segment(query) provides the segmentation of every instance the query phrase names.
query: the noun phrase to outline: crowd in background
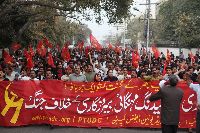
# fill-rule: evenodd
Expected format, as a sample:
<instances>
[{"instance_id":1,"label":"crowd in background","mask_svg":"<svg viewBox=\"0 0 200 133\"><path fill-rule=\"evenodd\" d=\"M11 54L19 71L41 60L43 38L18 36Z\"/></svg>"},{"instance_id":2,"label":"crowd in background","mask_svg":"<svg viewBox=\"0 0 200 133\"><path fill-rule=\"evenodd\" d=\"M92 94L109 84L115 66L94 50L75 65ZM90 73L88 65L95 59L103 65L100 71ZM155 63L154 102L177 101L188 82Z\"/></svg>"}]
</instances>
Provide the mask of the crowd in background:
<instances>
[{"instance_id":1,"label":"crowd in background","mask_svg":"<svg viewBox=\"0 0 200 133\"><path fill-rule=\"evenodd\" d=\"M170 55L166 55L161 52L158 58L155 58L154 54L149 52L144 52L143 50L127 49L121 49L117 51L115 49L107 48L103 48L100 50L93 48L88 49L84 48L74 48L69 50L70 58L66 59L62 58L62 54L61 50L55 49L51 49L42 57L38 52L34 51L34 53L31 57L32 63L33 63L32 68L27 68L28 59L24 52L22 48L14 52L10 52L10 56L12 57L12 61L8 63L3 56L0 62L0 80L7 80L11 81L24 80L48 80L50 79L68 81L90 82L111 81L115 81L133 78L140 78L144 80L160 80L164 79L167 80L172 73L178 77L179 81L183 81L189 78L194 82L196 82L196 78L200 70L200 55L198 50L191 59L191 56L185 57L184 53L181 52L179 56L174 56L173 52L170 51ZM49 52L52 56L53 65L49 63ZM134 60L133 54L138 54L137 60ZM137 65L133 65L133 59Z\"/></svg>"},{"instance_id":2,"label":"crowd in background","mask_svg":"<svg viewBox=\"0 0 200 133\"><path fill-rule=\"evenodd\" d=\"M45 47L38 47L35 51L30 47L28 52L26 49L19 49L15 51L12 51L9 53L3 50L3 55L0 61L0 81L8 81L31 80L61 80L66 81L89 82L93 82L110 81L110 82L129 79L132 78L139 78L146 81L157 80L161 81L159 84L161 88L169 78L173 75L177 76L178 81L185 81L185 83L192 82L196 82L200 83L199 77L200 73L200 56L199 51L196 51L195 55L190 54L186 59L182 51L179 56L174 56L173 52L167 50L167 54L160 53L157 48L152 49L153 52L146 52L144 48L140 50L134 49L120 49L116 47L115 49L110 47L98 49L90 47L82 48L84 47L69 49L65 47L61 50L58 48L53 48L48 50L48 52L43 49ZM199 123L199 115L197 115L197 123ZM197 93L199 103L199 93ZM200 130L198 126L196 131ZM189 129L189 132L192 132L192 129ZM160 84L164 81L162 85ZM198 110L199 112L199 105Z\"/></svg>"}]
</instances>

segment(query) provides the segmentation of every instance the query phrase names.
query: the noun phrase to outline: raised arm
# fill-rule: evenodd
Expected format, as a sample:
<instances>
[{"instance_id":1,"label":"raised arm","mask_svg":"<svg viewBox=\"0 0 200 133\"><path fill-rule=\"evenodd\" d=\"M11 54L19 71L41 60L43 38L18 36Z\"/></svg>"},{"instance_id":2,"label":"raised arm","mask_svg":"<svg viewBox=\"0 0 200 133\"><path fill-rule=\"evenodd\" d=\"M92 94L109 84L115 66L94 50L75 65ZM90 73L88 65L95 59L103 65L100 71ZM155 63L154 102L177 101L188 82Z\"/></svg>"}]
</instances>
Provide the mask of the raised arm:
<instances>
[{"instance_id":1,"label":"raised arm","mask_svg":"<svg viewBox=\"0 0 200 133\"><path fill-rule=\"evenodd\" d=\"M91 57L91 53L89 51L88 56L89 54L89 59L91 64L94 65Z\"/></svg>"},{"instance_id":2,"label":"raised arm","mask_svg":"<svg viewBox=\"0 0 200 133\"><path fill-rule=\"evenodd\" d=\"M162 93L160 89L158 92L154 94L149 97L149 100L152 101L160 100L162 97Z\"/></svg>"}]
</instances>

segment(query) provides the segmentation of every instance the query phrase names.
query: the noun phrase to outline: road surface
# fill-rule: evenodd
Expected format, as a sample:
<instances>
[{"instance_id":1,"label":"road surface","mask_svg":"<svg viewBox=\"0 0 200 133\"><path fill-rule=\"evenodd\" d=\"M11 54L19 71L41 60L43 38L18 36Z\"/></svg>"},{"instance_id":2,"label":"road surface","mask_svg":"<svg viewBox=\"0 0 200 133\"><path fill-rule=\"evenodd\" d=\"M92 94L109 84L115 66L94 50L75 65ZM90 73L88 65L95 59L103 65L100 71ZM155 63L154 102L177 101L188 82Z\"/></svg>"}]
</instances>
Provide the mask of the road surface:
<instances>
[{"instance_id":1,"label":"road surface","mask_svg":"<svg viewBox=\"0 0 200 133\"><path fill-rule=\"evenodd\" d=\"M50 128L50 126L46 125L34 125L34 126L16 127L0 127L0 133L161 133L161 130L159 129L153 129L145 128L147 129L141 128L118 128L120 129L103 128L100 130L99 130L96 128L86 128L68 127L58 127ZM182 129L177 132L179 133L187 133L187 129Z\"/></svg>"}]
</instances>

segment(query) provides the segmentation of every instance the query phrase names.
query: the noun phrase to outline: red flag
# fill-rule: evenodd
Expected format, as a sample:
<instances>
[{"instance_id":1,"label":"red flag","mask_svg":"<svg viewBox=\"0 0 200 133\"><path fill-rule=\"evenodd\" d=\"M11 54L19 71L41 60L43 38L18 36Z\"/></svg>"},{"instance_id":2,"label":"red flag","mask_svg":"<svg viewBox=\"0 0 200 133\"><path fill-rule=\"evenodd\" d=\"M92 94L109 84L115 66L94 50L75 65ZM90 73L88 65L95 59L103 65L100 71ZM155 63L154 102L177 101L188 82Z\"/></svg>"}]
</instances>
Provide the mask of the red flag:
<instances>
[{"instance_id":1,"label":"red flag","mask_svg":"<svg viewBox=\"0 0 200 133\"><path fill-rule=\"evenodd\" d=\"M138 68L139 65L139 61L140 59L138 51L133 51L132 54L132 63L133 67Z\"/></svg>"},{"instance_id":2,"label":"red flag","mask_svg":"<svg viewBox=\"0 0 200 133\"><path fill-rule=\"evenodd\" d=\"M117 46L115 46L115 52L120 54L121 53L121 49Z\"/></svg>"},{"instance_id":3,"label":"red flag","mask_svg":"<svg viewBox=\"0 0 200 133\"><path fill-rule=\"evenodd\" d=\"M51 53L48 53L48 56L47 61L48 65L55 68L55 66L52 55Z\"/></svg>"},{"instance_id":4,"label":"red flag","mask_svg":"<svg viewBox=\"0 0 200 133\"><path fill-rule=\"evenodd\" d=\"M13 59L12 56L6 51L4 49L2 55L5 63L8 64L12 64Z\"/></svg>"},{"instance_id":5,"label":"red flag","mask_svg":"<svg viewBox=\"0 0 200 133\"><path fill-rule=\"evenodd\" d=\"M51 44L48 39L45 37L44 40L45 45L50 48L53 48L52 42Z\"/></svg>"},{"instance_id":6,"label":"red flag","mask_svg":"<svg viewBox=\"0 0 200 133\"><path fill-rule=\"evenodd\" d=\"M140 57L137 49L136 54L136 59L139 63Z\"/></svg>"},{"instance_id":7,"label":"red flag","mask_svg":"<svg viewBox=\"0 0 200 133\"><path fill-rule=\"evenodd\" d=\"M85 51L85 56L88 57L88 53L90 52L90 47L88 46L86 46Z\"/></svg>"},{"instance_id":8,"label":"red flag","mask_svg":"<svg viewBox=\"0 0 200 133\"><path fill-rule=\"evenodd\" d=\"M170 64L171 60L170 53L168 49L167 48L167 53L166 60L164 66L164 68L162 73L163 77L166 73L166 67Z\"/></svg>"},{"instance_id":9,"label":"red flag","mask_svg":"<svg viewBox=\"0 0 200 133\"><path fill-rule=\"evenodd\" d=\"M64 60L69 61L71 59L68 47L66 46L64 46L61 53L61 56Z\"/></svg>"},{"instance_id":10,"label":"red flag","mask_svg":"<svg viewBox=\"0 0 200 133\"><path fill-rule=\"evenodd\" d=\"M163 77L166 73L166 67L168 66L168 62L166 61L165 60L164 68L162 73Z\"/></svg>"},{"instance_id":11,"label":"red flag","mask_svg":"<svg viewBox=\"0 0 200 133\"><path fill-rule=\"evenodd\" d=\"M32 69L34 66L32 58L33 57L29 54L27 57L27 67L28 69Z\"/></svg>"},{"instance_id":12,"label":"red flag","mask_svg":"<svg viewBox=\"0 0 200 133\"><path fill-rule=\"evenodd\" d=\"M195 59L193 54L192 51L191 51L189 55L191 59L191 64L195 63Z\"/></svg>"},{"instance_id":13,"label":"red flag","mask_svg":"<svg viewBox=\"0 0 200 133\"><path fill-rule=\"evenodd\" d=\"M34 55L34 51L31 45L29 45L29 53L31 56L32 58Z\"/></svg>"},{"instance_id":14,"label":"red flag","mask_svg":"<svg viewBox=\"0 0 200 133\"><path fill-rule=\"evenodd\" d=\"M40 56L44 57L46 55L46 51L47 51L43 44L43 41L41 39L38 43L37 48L37 52Z\"/></svg>"},{"instance_id":15,"label":"red flag","mask_svg":"<svg viewBox=\"0 0 200 133\"><path fill-rule=\"evenodd\" d=\"M26 58L28 58L29 54L26 48L25 47L23 53Z\"/></svg>"},{"instance_id":16,"label":"red flag","mask_svg":"<svg viewBox=\"0 0 200 133\"><path fill-rule=\"evenodd\" d=\"M30 51L28 52L26 48L25 48L23 53L26 58L27 62L26 66L28 69L32 69L34 66L32 58L32 55Z\"/></svg>"},{"instance_id":17,"label":"red flag","mask_svg":"<svg viewBox=\"0 0 200 133\"><path fill-rule=\"evenodd\" d=\"M90 36L90 41L91 45L97 49L99 52L102 48L102 47L97 40L91 33Z\"/></svg>"},{"instance_id":18,"label":"red flag","mask_svg":"<svg viewBox=\"0 0 200 133\"><path fill-rule=\"evenodd\" d=\"M155 45L154 43L152 46L152 50L156 59L159 59L157 58L161 55L158 49Z\"/></svg>"},{"instance_id":19,"label":"red flag","mask_svg":"<svg viewBox=\"0 0 200 133\"><path fill-rule=\"evenodd\" d=\"M171 58L169 50L167 48L167 56L166 60L169 64L171 62Z\"/></svg>"},{"instance_id":20,"label":"red flag","mask_svg":"<svg viewBox=\"0 0 200 133\"><path fill-rule=\"evenodd\" d=\"M164 66L164 68L162 73L163 77L166 73L166 67L170 64L171 60L171 58L169 50L167 48L167 53L166 60Z\"/></svg>"},{"instance_id":21,"label":"red flag","mask_svg":"<svg viewBox=\"0 0 200 133\"><path fill-rule=\"evenodd\" d=\"M82 50L84 46L84 41L79 41L77 44L76 48L81 49Z\"/></svg>"},{"instance_id":22,"label":"red flag","mask_svg":"<svg viewBox=\"0 0 200 133\"><path fill-rule=\"evenodd\" d=\"M109 42L108 47L109 49L113 49L112 43L111 45Z\"/></svg>"},{"instance_id":23,"label":"red flag","mask_svg":"<svg viewBox=\"0 0 200 133\"><path fill-rule=\"evenodd\" d=\"M15 42L15 43L12 44L11 48L14 52L21 48L21 44Z\"/></svg>"}]
</instances>

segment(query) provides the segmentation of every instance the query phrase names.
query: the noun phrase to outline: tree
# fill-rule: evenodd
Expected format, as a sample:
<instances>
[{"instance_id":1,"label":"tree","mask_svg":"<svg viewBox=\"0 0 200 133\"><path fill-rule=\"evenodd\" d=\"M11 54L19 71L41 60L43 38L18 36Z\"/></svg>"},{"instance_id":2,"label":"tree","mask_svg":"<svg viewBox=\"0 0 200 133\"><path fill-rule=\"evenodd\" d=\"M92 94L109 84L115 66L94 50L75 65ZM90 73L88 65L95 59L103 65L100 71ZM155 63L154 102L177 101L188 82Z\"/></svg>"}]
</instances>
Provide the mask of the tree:
<instances>
[{"instance_id":1,"label":"tree","mask_svg":"<svg viewBox=\"0 0 200 133\"><path fill-rule=\"evenodd\" d=\"M138 18L135 18L133 19L129 22L127 28L128 26L127 31L127 36L129 39L130 37L132 41L135 45L136 44L138 40L144 40L144 37L142 33L144 33L144 22Z\"/></svg>"},{"instance_id":2,"label":"tree","mask_svg":"<svg viewBox=\"0 0 200 133\"><path fill-rule=\"evenodd\" d=\"M36 23L41 22L42 24L46 23L48 24L52 24L57 16L65 16L68 20L72 19L74 20L81 21L81 19L90 19L94 16L97 22L101 22L102 17L106 16L110 23L118 22L122 20L123 17L127 17L129 14L129 9L131 6L133 0L94 0L50 0L52 1L44 0L36 0L32 1L18 0L2 0L0 3L0 33L1 39L0 37L0 42L8 44L15 40L20 42L25 41L30 41L29 36L35 35L27 32L30 27ZM92 10L92 13L88 12ZM104 10L105 14L103 12Z\"/></svg>"},{"instance_id":3,"label":"tree","mask_svg":"<svg viewBox=\"0 0 200 133\"><path fill-rule=\"evenodd\" d=\"M161 4L158 16L159 20L157 24L158 30L156 30L157 39L171 41L178 42L180 47L189 47L187 48L195 47L199 47L200 37L200 10L199 5L200 7L200 2L197 0L192 0L194 1L188 0L180 0L172 1L174 0L170 0Z\"/></svg>"},{"instance_id":4,"label":"tree","mask_svg":"<svg viewBox=\"0 0 200 133\"><path fill-rule=\"evenodd\" d=\"M47 37L51 40L50 41L55 43L62 44L66 43L68 41L72 43L73 39L74 39L75 43L79 41L84 41L84 43L87 39L87 38L91 32L91 30L85 25L81 25L74 22L66 21L64 17L57 17L55 20L55 22L47 24L48 23L37 23L37 26L33 25L29 27L31 28L27 32L32 34L31 39L32 40L37 39L35 40L39 40L41 37Z\"/></svg>"}]
</instances>

